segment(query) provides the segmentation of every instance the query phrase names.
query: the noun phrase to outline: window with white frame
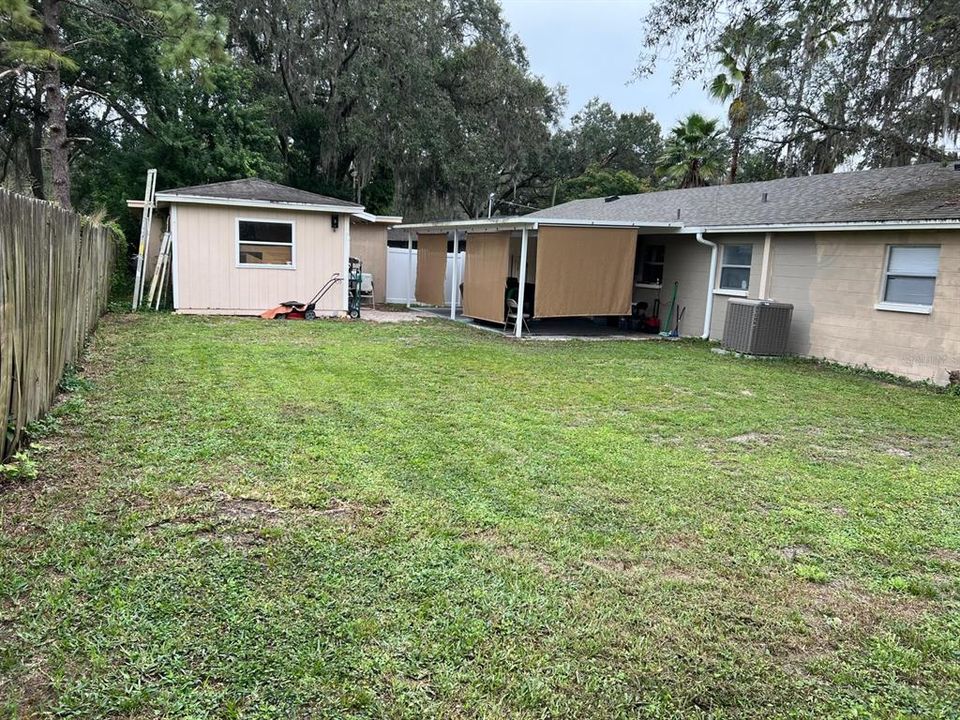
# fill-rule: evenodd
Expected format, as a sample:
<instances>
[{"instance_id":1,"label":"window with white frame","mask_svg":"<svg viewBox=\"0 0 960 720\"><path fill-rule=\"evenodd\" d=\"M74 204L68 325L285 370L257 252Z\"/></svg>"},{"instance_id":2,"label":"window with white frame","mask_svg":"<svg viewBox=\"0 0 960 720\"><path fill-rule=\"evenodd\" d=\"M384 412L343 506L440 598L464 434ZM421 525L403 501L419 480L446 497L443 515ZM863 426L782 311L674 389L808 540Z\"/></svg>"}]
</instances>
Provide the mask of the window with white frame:
<instances>
[{"instance_id":1,"label":"window with white frame","mask_svg":"<svg viewBox=\"0 0 960 720\"><path fill-rule=\"evenodd\" d=\"M722 290L741 291L745 292L749 289L753 244L723 244L722 249L722 257L718 288Z\"/></svg>"},{"instance_id":2,"label":"window with white frame","mask_svg":"<svg viewBox=\"0 0 960 720\"><path fill-rule=\"evenodd\" d=\"M237 262L239 266L258 267L294 267L294 226L293 222L237 219Z\"/></svg>"},{"instance_id":3,"label":"window with white frame","mask_svg":"<svg viewBox=\"0 0 960 720\"><path fill-rule=\"evenodd\" d=\"M919 308L930 308L933 303L936 280L938 275L940 246L915 246L895 245L889 246L883 288L882 302L887 304L901 306L915 306Z\"/></svg>"}]
</instances>

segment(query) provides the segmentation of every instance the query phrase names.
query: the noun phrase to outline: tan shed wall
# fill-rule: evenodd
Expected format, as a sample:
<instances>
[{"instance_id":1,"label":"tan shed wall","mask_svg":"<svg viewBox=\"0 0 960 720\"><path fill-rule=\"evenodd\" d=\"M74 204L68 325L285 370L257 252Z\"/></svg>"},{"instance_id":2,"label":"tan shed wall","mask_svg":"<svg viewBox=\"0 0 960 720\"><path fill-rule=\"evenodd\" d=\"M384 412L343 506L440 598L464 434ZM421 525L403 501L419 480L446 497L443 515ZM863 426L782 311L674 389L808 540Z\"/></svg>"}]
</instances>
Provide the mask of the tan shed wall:
<instances>
[{"instance_id":1,"label":"tan shed wall","mask_svg":"<svg viewBox=\"0 0 960 720\"><path fill-rule=\"evenodd\" d=\"M179 204L177 208L176 248L177 310L185 312L222 311L240 315L257 314L286 300L308 301L332 275L343 271L343 247L348 217L342 214L338 230L331 229L330 213L306 212L225 206ZM295 269L237 267L236 224L237 218L294 221ZM331 314L344 310L342 287L337 284L318 304L317 311Z\"/></svg>"},{"instance_id":2,"label":"tan shed wall","mask_svg":"<svg viewBox=\"0 0 960 720\"><path fill-rule=\"evenodd\" d=\"M534 306L534 317L612 316L630 314L637 232L633 229L613 228L586 228L542 226L538 229L536 274L537 282Z\"/></svg>"},{"instance_id":3,"label":"tan shed wall","mask_svg":"<svg viewBox=\"0 0 960 720\"><path fill-rule=\"evenodd\" d=\"M387 224L365 223L355 221L351 221L351 256L359 258L362 262L363 272L372 274L374 282L374 301L378 304L385 304L386 292L387 258Z\"/></svg>"}]
</instances>

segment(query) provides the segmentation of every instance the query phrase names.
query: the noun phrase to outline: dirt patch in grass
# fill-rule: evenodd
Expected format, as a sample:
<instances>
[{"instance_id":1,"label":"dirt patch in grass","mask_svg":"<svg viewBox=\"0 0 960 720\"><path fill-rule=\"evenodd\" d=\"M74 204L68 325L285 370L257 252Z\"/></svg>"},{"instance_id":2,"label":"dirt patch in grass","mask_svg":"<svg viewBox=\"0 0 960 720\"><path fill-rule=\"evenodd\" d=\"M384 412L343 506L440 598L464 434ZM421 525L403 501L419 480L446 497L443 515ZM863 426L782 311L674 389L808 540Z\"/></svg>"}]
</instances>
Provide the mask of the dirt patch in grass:
<instances>
[{"instance_id":1,"label":"dirt patch in grass","mask_svg":"<svg viewBox=\"0 0 960 720\"><path fill-rule=\"evenodd\" d=\"M788 562L792 563L812 555L812 549L805 545L796 545L781 548L779 552L781 556Z\"/></svg>"},{"instance_id":2,"label":"dirt patch in grass","mask_svg":"<svg viewBox=\"0 0 960 720\"><path fill-rule=\"evenodd\" d=\"M625 556L608 556L585 560L583 564L588 567L600 570L604 572L623 573L648 572L651 568L649 561Z\"/></svg>"},{"instance_id":3,"label":"dirt patch in grass","mask_svg":"<svg viewBox=\"0 0 960 720\"><path fill-rule=\"evenodd\" d=\"M814 637L824 639L843 626L856 628L865 632L872 632L882 624L893 621L914 624L933 609L933 604L925 599L901 593L873 593L845 578L822 584L803 582L795 584L798 605Z\"/></svg>"},{"instance_id":4,"label":"dirt patch in grass","mask_svg":"<svg viewBox=\"0 0 960 720\"><path fill-rule=\"evenodd\" d=\"M756 432L750 432L728 438L726 442L747 446L768 446L772 444L777 440L777 436L773 435Z\"/></svg>"},{"instance_id":5,"label":"dirt patch in grass","mask_svg":"<svg viewBox=\"0 0 960 720\"><path fill-rule=\"evenodd\" d=\"M163 508L164 516L144 524L143 529L147 535L166 533L223 541L236 545L249 546L262 544L266 539L282 534L284 528L297 526L309 520L328 520L349 523L368 517L377 517L385 511L385 506L367 506L332 498L322 507L294 506L278 506L258 497L238 497L202 486L191 486L176 489L152 503L150 507Z\"/></svg>"},{"instance_id":6,"label":"dirt patch in grass","mask_svg":"<svg viewBox=\"0 0 960 720\"><path fill-rule=\"evenodd\" d=\"M534 568L545 576L552 577L558 575L558 568L546 557L528 548L521 547L509 542L494 528L489 528L464 535L464 539L471 543L487 548L496 555L513 563Z\"/></svg>"}]
</instances>

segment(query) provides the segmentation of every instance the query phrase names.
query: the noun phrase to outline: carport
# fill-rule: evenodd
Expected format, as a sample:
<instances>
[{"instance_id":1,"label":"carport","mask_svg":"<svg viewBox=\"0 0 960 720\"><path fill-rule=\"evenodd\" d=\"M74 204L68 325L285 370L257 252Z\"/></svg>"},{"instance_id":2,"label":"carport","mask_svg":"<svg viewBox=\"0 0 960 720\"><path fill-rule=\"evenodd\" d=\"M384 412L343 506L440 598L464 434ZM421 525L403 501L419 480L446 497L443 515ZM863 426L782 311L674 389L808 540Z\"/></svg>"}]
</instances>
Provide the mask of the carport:
<instances>
[{"instance_id":1,"label":"carport","mask_svg":"<svg viewBox=\"0 0 960 720\"><path fill-rule=\"evenodd\" d=\"M680 223L637 223L532 219L517 217L396 225L408 232L408 249L411 259L414 238L417 244L418 259L414 283L412 259L408 266L411 287L415 285L414 297L408 298L408 307L414 303L449 307L450 319L457 319L457 287L462 283L462 315L474 320L504 325L507 298L514 299L519 307L533 319L630 315L633 296L635 259L638 236L642 233L671 233L680 229ZM462 281L455 274L448 299L443 292L448 244L451 237L456 258L461 237L465 237L466 251ZM517 322L513 331L517 337L522 337L523 323Z\"/></svg>"}]
</instances>

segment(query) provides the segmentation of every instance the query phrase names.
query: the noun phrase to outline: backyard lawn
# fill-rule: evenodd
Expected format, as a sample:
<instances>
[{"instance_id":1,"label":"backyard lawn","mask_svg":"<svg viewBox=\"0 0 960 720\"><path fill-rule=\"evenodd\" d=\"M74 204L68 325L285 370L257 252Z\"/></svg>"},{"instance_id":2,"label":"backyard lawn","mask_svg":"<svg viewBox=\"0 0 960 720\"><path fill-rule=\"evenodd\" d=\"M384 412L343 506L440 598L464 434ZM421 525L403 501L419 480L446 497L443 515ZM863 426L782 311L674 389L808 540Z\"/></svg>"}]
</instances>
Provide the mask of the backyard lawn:
<instances>
[{"instance_id":1,"label":"backyard lawn","mask_svg":"<svg viewBox=\"0 0 960 720\"><path fill-rule=\"evenodd\" d=\"M7 480L0 489L0 717L365 718L957 717L960 705L960 398L794 361L754 361L718 355L696 342L517 342L439 321L388 325L111 315L100 326L84 370L48 425L37 480Z\"/></svg>"}]
</instances>

